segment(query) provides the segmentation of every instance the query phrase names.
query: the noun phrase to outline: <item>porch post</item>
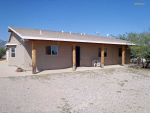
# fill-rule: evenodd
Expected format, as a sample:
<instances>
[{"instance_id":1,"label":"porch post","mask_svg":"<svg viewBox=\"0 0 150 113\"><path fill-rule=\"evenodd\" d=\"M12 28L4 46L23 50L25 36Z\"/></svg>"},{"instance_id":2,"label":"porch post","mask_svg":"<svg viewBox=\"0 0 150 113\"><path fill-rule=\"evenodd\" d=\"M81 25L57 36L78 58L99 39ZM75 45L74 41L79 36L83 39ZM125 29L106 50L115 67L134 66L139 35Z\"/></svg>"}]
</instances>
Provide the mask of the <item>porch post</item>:
<instances>
[{"instance_id":1,"label":"porch post","mask_svg":"<svg viewBox=\"0 0 150 113\"><path fill-rule=\"evenodd\" d=\"M74 42L73 44L73 71L77 70L76 69L76 46Z\"/></svg>"},{"instance_id":2,"label":"porch post","mask_svg":"<svg viewBox=\"0 0 150 113\"><path fill-rule=\"evenodd\" d=\"M32 41L32 74L36 74L36 42L34 41Z\"/></svg>"},{"instance_id":3,"label":"porch post","mask_svg":"<svg viewBox=\"0 0 150 113\"><path fill-rule=\"evenodd\" d=\"M104 68L104 45L101 45L101 68Z\"/></svg>"},{"instance_id":4,"label":"porch post","mask_svg":"<svg viewBox=\"0 0 150 113\"><path fill-rule=\"evenodd\" d=\"M124 66L125 62L125 46L122 46L122 66Z\"/></svg>"}]
</instances>

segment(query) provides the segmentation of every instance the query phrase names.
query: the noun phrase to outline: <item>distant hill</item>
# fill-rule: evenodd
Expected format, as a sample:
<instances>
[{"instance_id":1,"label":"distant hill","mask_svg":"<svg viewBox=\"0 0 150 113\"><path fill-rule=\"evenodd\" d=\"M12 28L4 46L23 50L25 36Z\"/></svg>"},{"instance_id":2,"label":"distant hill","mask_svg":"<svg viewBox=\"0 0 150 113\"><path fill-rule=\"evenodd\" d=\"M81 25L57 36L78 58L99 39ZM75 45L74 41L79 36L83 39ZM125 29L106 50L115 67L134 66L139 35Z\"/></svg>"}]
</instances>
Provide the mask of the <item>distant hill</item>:
<instances>
[{"instance_id":1,"label":"distant hill","mask_svg":"<svg viewBox=\"0 0 150 113\"><path fill-rule=\"evenodd\" d=\"M4 41L0 39L0 47L4 47L7 42L8 41Z\"/></svg>"}]
</instances>

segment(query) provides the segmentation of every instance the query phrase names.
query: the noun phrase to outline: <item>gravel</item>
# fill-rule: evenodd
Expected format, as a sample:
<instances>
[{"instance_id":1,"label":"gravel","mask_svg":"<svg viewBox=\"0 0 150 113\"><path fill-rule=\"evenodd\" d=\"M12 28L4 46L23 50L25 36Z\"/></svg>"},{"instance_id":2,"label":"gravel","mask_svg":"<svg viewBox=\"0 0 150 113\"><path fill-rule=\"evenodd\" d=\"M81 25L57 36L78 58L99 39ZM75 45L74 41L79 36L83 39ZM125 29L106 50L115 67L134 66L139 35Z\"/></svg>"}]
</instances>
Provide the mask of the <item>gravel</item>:
<instances>
[{"instance_id":1,"label":"gravel","mask_svg":"<svg viewBox=\"0 0 150 113\"><path fill-rule=\"evenodd\" d=\"M97 70L67 73L44 75L36 75L32 76L16 77L0 78L0 113L135 113L133 112L140 113L149 113L150 111L150 69L140 69L128 68L126 65L124 68L106 69L101 69Z\"/></svg>"}]
</instances>

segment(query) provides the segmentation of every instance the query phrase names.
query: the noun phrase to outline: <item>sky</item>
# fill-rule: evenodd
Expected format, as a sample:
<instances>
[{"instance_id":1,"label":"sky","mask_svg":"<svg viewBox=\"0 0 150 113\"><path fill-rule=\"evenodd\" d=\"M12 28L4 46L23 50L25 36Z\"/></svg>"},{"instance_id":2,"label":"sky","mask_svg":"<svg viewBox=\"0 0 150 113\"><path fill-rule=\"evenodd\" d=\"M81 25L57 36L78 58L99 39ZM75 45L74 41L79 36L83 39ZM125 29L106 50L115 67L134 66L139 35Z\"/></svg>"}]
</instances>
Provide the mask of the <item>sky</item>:
<instances>
[{"instance_id":1,"label":"sky","mask_svg":"<svg viewBox=\"0 0 150 113\"><path fill-rule=\"evenodd\" d=\"M126 32L134 32L138 33L148 29L150 26L150 0L0 0L0 39L7 41L9 37L8 26L36 29L56 31L60 31L76 33L83 33L92 35L96 35L95 31L99 31L99 36L107 36L107 34L112 34L114 35L123 34Z\"/></svg>"}]
</instances>

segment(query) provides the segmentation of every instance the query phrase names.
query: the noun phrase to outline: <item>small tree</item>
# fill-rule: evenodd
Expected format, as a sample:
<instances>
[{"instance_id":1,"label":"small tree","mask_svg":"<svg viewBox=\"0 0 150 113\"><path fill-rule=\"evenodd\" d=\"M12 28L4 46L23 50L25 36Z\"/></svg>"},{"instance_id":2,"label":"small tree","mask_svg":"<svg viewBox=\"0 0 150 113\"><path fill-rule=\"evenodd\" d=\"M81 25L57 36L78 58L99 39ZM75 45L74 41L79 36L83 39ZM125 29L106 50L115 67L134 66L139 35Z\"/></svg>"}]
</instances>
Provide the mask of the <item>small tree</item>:
<instances>
[{"instance_id":1,"label":"small tree","mask_svg":"<svg viewBox=\"0 0 150 113\"><path fill-rule=\"evenodd\" d=\"M7 53L6 52L4 48L0 48L0 60L2 57L3 56Z\"/></svg>"},{"instance_id":2,"label":"small tree","mask_svg":"<svg viewBox=\"0 0 150 113\"><path fill-rule=\"evenodd\" d=\"M120 34L116 36L115 36L111 34L111 37L117 39L125 40L128 41L135 42L135 39L137 39L136 36L137 38L137 34L132 32L131 33L127 33L126 31L126 33L122 35ZM131 58L134 58L135 57L133 53L131 51Z\"/></svg>"},{"instance_id":3,"label":"small tree","mask_svg":"<svg viewBox=\"0 0 150 113\"><path fill-rule=\"evenodd\" d=\"M147 63L146 67L148 67L148 66L150 62L150 32L148 31L149 32L144 32L137 34L133 36L128 35L130 36L129 37L130 41L131 41L137 45L135 46L129 46L132 54L136 57L140 56L141 58L145 58ZM143 67L144 67L144 63L142 62L143 63Z\"/></svg>"},{"instance_id":4,"label":"small tree","mask_svg":"<svg viewBox=\"0 0 150 113\"><path fill-rule=\"evenodd\" d=\"M132 46L134 45L130 45L129 47L131 51L131 55L132 59L134 57L138 57L140 56L143 60L143 58L146 59L147 64L146 66L147 68L150 62L150 28L149 31L145 31L141 33L133 33L133 32L122 34L124 35L119 35L117 36L111 35L111 37L118 39L126 40L131 42L137 45ZM143 66L144 68L144 64L142 61Z\"/></svg>"},{"instance_id":5,"label":"small tree","mask_svg":"<svg viewBox=\"0 0 150 113\"><path fill-rule=\"evenodd\" d=\"M127 34L129 33L126 33L122 35L120 34L116 36L112 35L113 34L110 35L112 38L124 40L128 40Z\"/></svg>"}]
</instances>

